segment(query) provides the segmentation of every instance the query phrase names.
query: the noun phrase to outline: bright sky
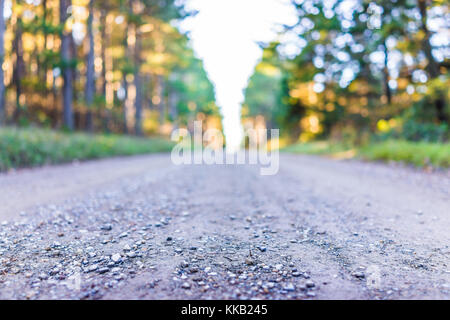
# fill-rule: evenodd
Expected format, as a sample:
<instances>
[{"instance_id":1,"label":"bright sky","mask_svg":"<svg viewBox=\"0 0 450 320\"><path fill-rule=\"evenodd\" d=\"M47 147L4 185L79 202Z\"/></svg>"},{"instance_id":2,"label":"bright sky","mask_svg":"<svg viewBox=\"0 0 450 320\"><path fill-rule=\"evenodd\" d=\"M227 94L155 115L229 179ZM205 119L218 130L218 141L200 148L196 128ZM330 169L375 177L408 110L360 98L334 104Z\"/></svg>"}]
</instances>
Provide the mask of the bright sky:
<instances>
[{"instance_id":1,"label":"bright sky","mask_svg":"<svg viewBox=\"0 0 450 320\"><path fill-rule=\"evenodd\" d=\"M222 111L224 128L228 147L233 149L239 146L242 136L242 130L240 122L240 108L244 98L243 92L256 64L262 55L262 51L256 43L258 41L268 42L276 38L276 26L280 24L292 24L296 22L296 17L293 9L289 4L289 0L188 0L188 7L200 11L195 17L188 19L182 24L182 29L190 31L194 49L198 57L203 59L205 67L210 79L215 85L217 102Z\"/></svg>"}]
</instances>

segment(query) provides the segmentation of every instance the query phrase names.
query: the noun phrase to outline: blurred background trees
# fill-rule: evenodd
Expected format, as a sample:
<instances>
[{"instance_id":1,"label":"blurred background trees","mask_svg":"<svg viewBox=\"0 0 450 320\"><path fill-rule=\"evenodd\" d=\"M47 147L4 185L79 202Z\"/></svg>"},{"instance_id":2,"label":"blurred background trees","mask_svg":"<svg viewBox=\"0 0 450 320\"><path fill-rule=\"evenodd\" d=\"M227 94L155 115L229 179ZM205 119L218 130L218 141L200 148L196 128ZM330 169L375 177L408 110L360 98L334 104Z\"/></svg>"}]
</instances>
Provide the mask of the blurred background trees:
<instances>
[{"instance_id":1,"label":"blurred background trees","mask_svg":"<svg viewBox=\"0 0 450 320\"><path fill-rule=\"evenodd\" d=\"M449 139L450 112L449 79L450 40L449 27L450 15L448 2L437 0L383 0L379 1L357 0L292 0L298 14L298 23L292 26L285 26L276 42L262 45L264 52L263 58L257 66L246 90L242 117L244 125L253 126L263 123L267 127L278 127L285 138L292 142L326 138L350 141L355 144L363 143L376 133L378 137L388 137L412 140L443 141Z\"/></svg>"},{"instance_id":2,"label":"blurred background trees","mask_svg":"<svg viewBox=\"0 0 450 320\"><path fill-rule=\"evenodd\" d=\"M205 125L221 128L220 114L214 98L214 87L208 78L201 60L194 55L188 36L179 32L174 23L189 16L182 1L168 0L0 0L0 65L0 122L24 126L34 124L45 127L94 132L129 133L138 135L169 134L174 127L190 127L193 119L205 120ZM373 135L414 140L443 141L449 139L449 77L448 72L450 52L449 4L442 0L292 0L298 19L296 24L283 27L276 42L262 44L263 56L249 81L242 110L244 125L282 129L281 134L290 142L327 138L346 140L356 144L363 143Z\"/></svg>"},{"instance_id":3,"label":"blurred background trees","mask_svg":"<svg viewBox=\"0 0 450 320\"><path fill-rule=\"evenodd\" d=\"M158 1L141 0L0 0L0 63L3 67L0 72L0 118L3 123L25 126L32 124L46 127L93 132L129 133L138 135L151 134L169 134L175 125L189 127L189 120L202 119L220 129L220 114L214 100L214 88L204 71L202 61L195 57L186 35L180 33L172 24L192 14L186 11L181 1L167 0Z\"/></svg>"}]
</instances>

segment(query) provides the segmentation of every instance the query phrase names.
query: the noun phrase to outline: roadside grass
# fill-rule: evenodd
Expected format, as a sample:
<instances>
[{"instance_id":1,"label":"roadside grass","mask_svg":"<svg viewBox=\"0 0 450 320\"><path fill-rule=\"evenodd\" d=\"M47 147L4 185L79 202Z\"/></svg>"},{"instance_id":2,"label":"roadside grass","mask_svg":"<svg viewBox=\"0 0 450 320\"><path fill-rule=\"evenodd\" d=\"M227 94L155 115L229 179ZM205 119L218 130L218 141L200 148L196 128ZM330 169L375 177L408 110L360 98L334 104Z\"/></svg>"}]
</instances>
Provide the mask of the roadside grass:
<instances>
[{"instance_id":1,"label":"roadside grass","mask_svg":"<svg viewBox=\"0 0 450 320\"><path fill-rule=\"evenodd\" d=\"M65 163L75 160L82 160L95 159L114 156L124 156L149 153L162 152L169 152L173 146L173 143L162 138L143 138L127 136L100 134L70 133L45 129L31 128L2 127L0 130L0 172L13 168L31 167L49 164Z\"/></svg>"},{"instance_id":2,"label":"roadside grass","mask_svg":"<svg viewBox=\"0 0 450 320\"><path fill-rule=\"evenodd\" d=\"M315 155L333 155L352 150L353 149L341 143L335 143L328 141L317 141L313 142L301 143L290 145L282 149L282 151L294 153L310 154Z\"/></svg>"},{"instance_id":3,"label":"roadside grass","mask_svg":"<svg viewBox=\"0 0 450 320\"><path fill-rule=\"evenodd\" d=\"M344 144L327 141L320 141L297 144L286 147L282 151L286 152L307 154L324 155L336 158L358 158L366 160L393 161L406 163L421 167L431 165L435 167L450 167L450 143L413 142L400 140L388 140L381 142L375 142L359 147L350 147Z\"/></svg>"},{"instance_id":4,"label":"roadside grass","mask_svg":"<svg viewBox=\"0 0 450 320\"><path fill-rule=\"evenodd\" d=\"M427 166L431 165L435 167L450 167L450 143L440 143L418 142L414 142L398 140L388 140L388 141L372 144L362 147L359 151L360 156L364 159L370 160L397 161L415 165L416 166Z\"/></svg>"}]
</instances>

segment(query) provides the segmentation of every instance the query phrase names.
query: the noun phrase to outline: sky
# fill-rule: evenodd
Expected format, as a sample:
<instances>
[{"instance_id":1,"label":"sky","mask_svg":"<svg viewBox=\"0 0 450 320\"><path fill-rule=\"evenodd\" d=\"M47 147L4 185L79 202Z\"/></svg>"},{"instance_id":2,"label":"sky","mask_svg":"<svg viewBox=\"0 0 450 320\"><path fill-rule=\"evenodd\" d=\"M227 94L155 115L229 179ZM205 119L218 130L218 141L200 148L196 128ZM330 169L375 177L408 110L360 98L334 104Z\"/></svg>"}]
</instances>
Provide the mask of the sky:
<instances>
[{"instance_id":1,"label":"sky","mask_svg":"<svg viewBox=\"0 0 450 320\"><path fill-rule=\"evenodd\" d=\"M214 83L216 92L216 99L223 116L223 125L228 147L232 150L238 147L242 138L242 130L240 122L240 110L244 97L243 93L257 63L262 56L262 51L256 42L268 42L275 39L280 24L292 24L296 22L295 13L288 0L188 0L187 8L198 10L197 15L184 21L180 28L189 32L193 48L197 56L202 59L210 80Z\"/></svg>"}]
</instances>

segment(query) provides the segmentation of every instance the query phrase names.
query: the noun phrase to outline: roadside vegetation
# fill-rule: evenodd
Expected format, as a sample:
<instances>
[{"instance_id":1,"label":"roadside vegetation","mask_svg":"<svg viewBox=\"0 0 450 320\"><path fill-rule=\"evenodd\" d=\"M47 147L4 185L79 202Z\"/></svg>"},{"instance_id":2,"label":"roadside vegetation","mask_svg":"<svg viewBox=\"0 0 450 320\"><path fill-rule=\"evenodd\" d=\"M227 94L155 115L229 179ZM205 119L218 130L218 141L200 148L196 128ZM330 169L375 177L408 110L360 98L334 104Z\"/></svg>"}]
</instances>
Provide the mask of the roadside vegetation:
<instances>
[{"instance_id":1,"label":"roadside vegetation","mask_svg":"<svg viewBox=\"0 0 450 320\"><path fill-rule=\"evenodd\" d=\"M221 115L215 101L214 87L203 66L203 61L195 56L189 36L175 26L193 13L186 9L183 1L168 0L164 1L133 0L127 1L94 1L49 0L45 1L0 1L0 67L0 118L0 171L16 168L46 165L80 160L168 151L173 147L168 140L173 128L187 128L195 120L202 120L210 126L221 130Z\"/></svg>"},{"instance_id":2,"label":"roadside vegetation","mask_svg":"<svg viewBox=\"0 0 450 320\"><path fill-rule=\"evenodd\" d=\"M203 61L195 56L189 36L175 26L193 13L184 7L184 2L172 0L158 1L138 0L122 1L112 0L108 1L96 0L79 1L65 0L47 0L43 1L1 1L0 9L0 67L0 111L0 127L42 127L77 132L119 134L141 136L168 136L174 128L186 128L195 120L202 120L210 126L221 130L221 115L215 101L215 90L203 66ZM58 158L71 159L69 155L58 155ZM74 142L83 139L76 135ZM73 150L77 157L80 150ZM90 149L89 144L82 149ZM71 152L61 150L62 154ZM97 152L88 150L89 154Z\"/></svg>"},{"instance_id":3,"label":"roadside vegetation","mask_svg":"<svg viewBox=\"0 0 450 320\"><path fill-rule=\"evenodd\" d=\"M373 144L360 148L358 153L362 158L370 160L397 161L420 166L450 167L450 143L446 143L414 142L398 140L390 140Z\"/></svg>"},{"instance_id":4,"label":"roadside vegetation","mask_svg":"<svg viewBox=\"0 0 450 320\"><path fill-rule=\"evenodd\" d=\"M304 0L294 2L298 18L296 24L287 27L275 42L261 44L264 53L249 81L242 110L242 122L245 128L258 128L279 129L284 145L292 144L285 151L313 154L324 154L342 158L359 157L370 160L400 161L420 166L449 166L450 120L450 86L448 43L440 46L437 40L445 38L440 22L448 10L448 5L443 1L324 1Z\"/></svg>"},{"instance_id":5,"label":"roadside vegetation","mask_svg":"<svg viewBox=\"0 0 450 320\"><path fill-rule=\"evenodd\" d=\"M403 140L388 140L371 143L363 146L357 147L341 143L335 143L328 141L318 141L291 145L283 149L284 152L330 156L334 158L358 158L366 160L383 161L389 162L394 161L421 167L429 166L446 168L450 167L450 143L414 142Z\"/></svg>"},{"instance_id":6,"label":"roadside vegetation","mask_svg":"<svg viewBox=\"0 0 450 320\"><path fill-rule=\"evenodd\" d=\"M170 151L173 145L169 140L161 138L145 138L108 134L68 133L46 129L5 127L0 129L0 171L4 171L12 168L30 167L70 162L76 160L96 159L113 156L124 156L149 153L164 152Z\"/></svg>"}]
</instances>

